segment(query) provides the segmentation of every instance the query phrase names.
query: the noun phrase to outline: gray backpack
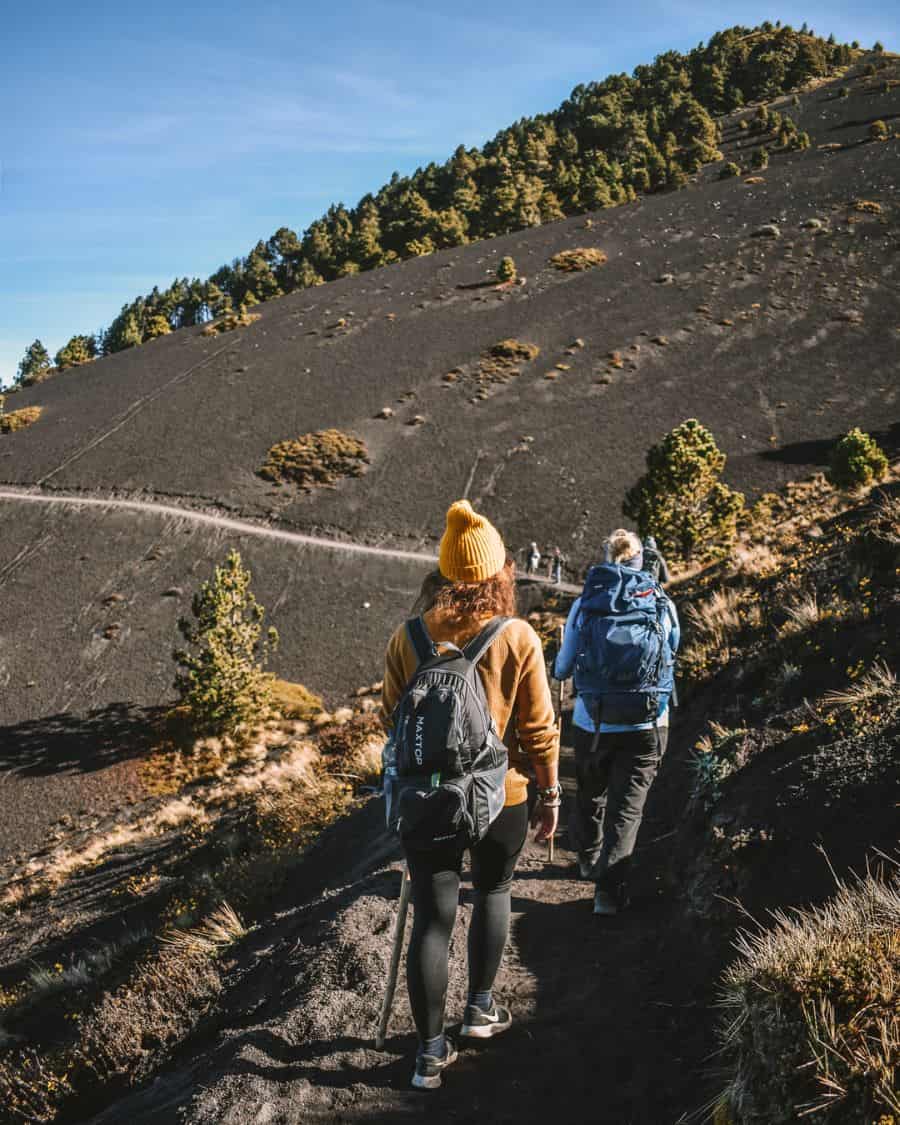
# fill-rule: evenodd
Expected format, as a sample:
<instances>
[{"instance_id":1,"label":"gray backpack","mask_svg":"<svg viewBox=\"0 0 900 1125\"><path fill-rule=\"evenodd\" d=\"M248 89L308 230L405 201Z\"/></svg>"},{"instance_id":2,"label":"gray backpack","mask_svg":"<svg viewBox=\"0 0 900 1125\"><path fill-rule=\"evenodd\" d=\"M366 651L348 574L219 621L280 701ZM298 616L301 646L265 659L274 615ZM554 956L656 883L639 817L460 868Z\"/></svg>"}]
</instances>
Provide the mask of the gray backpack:
<instances>
[{"instance_id":1,"label":"gray backpack","mask_svg":"<svg viewBox=\"0 0 900 1125\"><path fill-rule=\"evenodd\" d=\"M393 733L385 780L389 825L397 830L407 846L426 850L451 844L466 847L481 840L505 803L506 750L489 710L476 664L511 619L498 616L461 649L453 645L443 645L440 652L429 635L422 617L407 622L407 631L419 663L393 713Z\"/></svg>"}]
</instances>

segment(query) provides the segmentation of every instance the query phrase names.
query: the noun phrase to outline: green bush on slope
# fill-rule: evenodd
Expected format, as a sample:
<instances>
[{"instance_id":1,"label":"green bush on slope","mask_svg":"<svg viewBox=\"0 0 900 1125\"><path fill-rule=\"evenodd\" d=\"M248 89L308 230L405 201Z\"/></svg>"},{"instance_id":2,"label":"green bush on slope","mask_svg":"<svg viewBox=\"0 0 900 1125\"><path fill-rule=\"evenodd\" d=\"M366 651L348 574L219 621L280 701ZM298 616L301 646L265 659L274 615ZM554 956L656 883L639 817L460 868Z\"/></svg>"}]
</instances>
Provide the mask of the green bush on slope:
<instances>
[{"instance_id":1,"label":"green bush on slope","mask_svg":"<svg viewBox=\"0 0 900 1125\"><path fill-rule=\"evenodd\" d=\"M270 449L266 461L259 471L259 476L277 483L292 482L305 489L320 485L330 485L345 476L358 477L365 472L369 460L367 447L363 441L338 429L329 429L306 434L296 439L279 442Z\"/></svg>"},{"instance_id":2,"label":"green bush on slope","mask_svg":"<svg viewBox=\"0 0 900 1125\"><path fill-rule=\"evenodd\" d=\"M887 457L872 437L856 427L849 431L835 446L830 454L828 478L837 488L850 489L867 486L885 477L888 467Z\"/></svg>"}]
</instances>

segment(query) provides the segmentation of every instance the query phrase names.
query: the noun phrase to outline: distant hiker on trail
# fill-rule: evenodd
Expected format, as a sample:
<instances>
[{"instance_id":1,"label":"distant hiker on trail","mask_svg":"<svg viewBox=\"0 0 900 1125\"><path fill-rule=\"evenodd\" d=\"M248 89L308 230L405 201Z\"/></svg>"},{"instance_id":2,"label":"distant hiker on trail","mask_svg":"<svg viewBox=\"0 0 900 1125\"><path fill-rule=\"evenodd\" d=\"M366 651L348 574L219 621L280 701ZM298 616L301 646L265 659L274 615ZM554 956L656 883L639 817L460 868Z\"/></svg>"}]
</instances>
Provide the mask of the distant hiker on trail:
<instances>
[{"instance_id":1,"label":"distant hiker on trail","mask_svg":"<svg viewBox=\"0 0 900 1125\"><path fill-rule=\"evenodd\" d=\"M515 567L497 530L466 501L458 501L449 508L439 556L440 575L427 577L421 599L434 601L430 608L395 631L386 651L382 714L392 733L385 754L389 815L400 832L410 874L414 919L407 960L407 980L411 1007L420 1042L412 1085L423 1090L441 1086L441 1072L457 1058L456 1048L444 1033L449 943L456 916L464 851L469 851L475 898L468 940L469 993L460 1035L487 1039L510 1028L511 1013L493 1000L492 989L508 937L511 882L528 830L527 772L536 777L539 798L531 824L538 825L537 840L546 840L556 832L560 799L557 777L558 741L541 643L531 626L515 616Z\"/></svg>"},{"instance_id":2,"label":"distant hiker on trail","mask_svg":"<svg viewBox=\"0 0 900 1125\"><path fill-rule=\"evenodd\" d=\"M562 570L565 559L557 545L552 552L548 567L548 578L552 580L555 584L559 585L562 580Z\"/></svg>"},{"instance_id":3,"label":"distant hiker on trail","mask_svg":"<svg viewBox=\"0 0 900 1125\"><path fill-rule=\"evenodd\" d=\"M642 549L643 555L643 570L651 576L653 580L665 586L670 580L670 576L666 561L659 549L655 539L651 534L643 539Z\"/></svg>"},{"instance_id":4,"label":"distant hiker on trail","mask_svg":"<svg viewBox=\"0 0 900 1125\"><path fill-rule=\"evenodd\" d=\"M612 916L627 905L627 876L648 792L657 773L668 739L669 699L674 687L674 664L681 634L676 609L657 583L644 572L641 542L631 531L614 530L607 544L607 562L590 569L583 592L572 604L554 669L554 676L561 681L573 675L577 699L572 720L577 784L575 808L569 824L570 843L577 850L580 875L595 882L594 914Z\"/></svg>"},{"instance_id":5,"label":"distant hiker on trail","mask_svg":"<svg viewBox=\"0 0 900 1125\"><path fill-rule=\"evenodd\" d=\"M536 574L540 565L541 559L541 553L536 542L531 542L527 557L526 574Z\"/></svg>"}]
</instances>

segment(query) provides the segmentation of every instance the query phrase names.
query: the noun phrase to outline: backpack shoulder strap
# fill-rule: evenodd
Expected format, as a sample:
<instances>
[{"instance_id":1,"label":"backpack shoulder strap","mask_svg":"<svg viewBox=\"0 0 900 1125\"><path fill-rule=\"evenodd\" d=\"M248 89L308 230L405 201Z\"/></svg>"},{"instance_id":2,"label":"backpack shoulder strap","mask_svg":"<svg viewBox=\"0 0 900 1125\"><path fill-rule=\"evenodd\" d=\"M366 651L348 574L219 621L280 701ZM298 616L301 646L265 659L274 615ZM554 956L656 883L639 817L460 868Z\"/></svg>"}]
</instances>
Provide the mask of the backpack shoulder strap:
<instances>
[{"instance_id":1,"label":"backpack shoulder strap","mask_svg":"<svg viewBox=\"0 0 900 1125\"><path fill-rule=\"evenodd\" d=\"M477 664L494 641L511 621L509 617L498 616L489 621L483 629L463 647L462 652L464 657L473 664Z\"/></svg>"},{"instance_id":2,"label":"backpack shoulder strap","mask_svg":"<svg viewBox=\"0 0 900 1125\"><path fill-rule=\"evenodd\" d=\"M414 650L419 664L431 659L436 655L436 649L422 617L421 616L410 620L406 624L407 635Z\"/></svg>"}]
</instances>

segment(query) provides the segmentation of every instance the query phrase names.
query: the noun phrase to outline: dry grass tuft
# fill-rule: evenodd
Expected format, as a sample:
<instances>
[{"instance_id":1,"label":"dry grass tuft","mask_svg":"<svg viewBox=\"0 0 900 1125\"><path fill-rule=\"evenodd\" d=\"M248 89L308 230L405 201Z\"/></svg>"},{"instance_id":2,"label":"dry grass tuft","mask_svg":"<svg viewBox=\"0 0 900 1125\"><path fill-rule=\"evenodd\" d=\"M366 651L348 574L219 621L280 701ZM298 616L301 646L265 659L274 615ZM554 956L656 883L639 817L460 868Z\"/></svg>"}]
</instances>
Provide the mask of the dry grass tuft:
<instances>
[{"instance_id":1,"label":"dry grass tuft","mask_svg":"<svg viewBox=\"0 0 900 1125\"><path fill-rule=\"evenodd\" d=\"M733 550L731 558L731 570L732 574L750 578L761 578L770 576L778 570L782 561L780 556L767 544L758 542L738 543Z\"/></svg>"},{"instance_id":2,"label":"dry grass tuft","mask_svg":"<svg viewBox=\"0 0 900 1125\"><path fill-rule=\"evenodd\" d=\"M311 721L323 710L322 698L309 691L303 684L277 679L273 682L272 689L273 707L283 718Z\"/></svg>"},{"instance_id":3,"label":"dry grass tuft","mask_svg":"<svg viewBox=\"0 0 900 1125\"><path fill-rule=\"evenodd\" d=\"M259 471L260 477L279 483L292 482L307 490L320 486L331 486L343 477L359 477L364 473L369 462L368 452L364 441L337 429L329 429L305 434L297 439L279 442L271 448L266 461Z\"/></svg>"},{"instance_id":4,"label":"dry grass tuft","mask_svg":"<svg viewBox=\"0 0 900 1125\"><path fill-rule=\"evenodd\" d=\"M364 785L377 784L381 770L381 754L384 743L384 729L379 718L373 713L356 714L346 723L329 725L320 731L318 746L327 770L333 774L349 777Z\"/></svg>"},{"instance_id":5,"label":"dry grass tuft","mask_svg":"<svg viewBox=\"0 0 900 1125\"><path fill-rule=\"evenodd\" d=\"M884 661L876 661L869 671L848 687L842 690L833 690L826 693L821 700L822 705L828 707L850 707L859 706L878 698L895 698L900 690L896 676Z\"/></svg>"},{"instance_id":6,"label":"dry grass tuft","mask_svg":"<svg viewBox=\"0 0 900 1125\"><path fill-rule=\"evenodd\" d=\"M803 632L817 624L822 619L822 612L815 593L811 593L793 604L785 608L789 618L782 626L780 632L782 636Z\"/></svg>"},{"instance_id":7,"label":"dry grass tuft","mask_svg":"<svg viewBox=\"0 0 900 1125\"><path fill-rule=\"evenodd\" d=\"M574 248L559 252L550 258L550 263L554 268L566 272L578 272L601 266L607 262L607 254L601 250L594 248Z\"/></svg>"},{"instance_id":8,"label":"dry grass tuft","mask_svg":"<svg viewBox=\"0 0 900 1125\"><path fill-rule=\"evenodd\" d=\"M35 423L41 416L44 408L40 406L31 406L7 413L0 413L0 433L8 434L22 430Z\"/></svg>"},{"instance_id":9,"label":"dry grass tuft","mask_svg":"<svg viewBox=\"0 0 900 1125\"><path fill-rule=\"evenodd\" d=\"M794 1120L807 1117L827 1125L865 1125L900 1114L900 1094L896 1081L900 1047L900 880L895 871L888 880L868 875L849 884L839 884L836 896L823 906L774 915L774 926L755 934L742 934L737 943L738 958L725 973L723 1003L728 1018L721 1033L732 1076L722 1099L734 1125Z\"/></svg>"},{"instance_id":10,"label":"dry grass tuft","mask_svg":"<svg viewBox=\"0 0 900 1125\"><path fill-rule=\"evenodd\" d=\"M742 623L740 608L746 596L743 590L735 588L724 588L716 590L706 601L689 605L685 612L685 616L699 636L706 642L719 646L724 645L729 638L741 629Z\"/></svg>"},{"instance_id":11,"label":"dry grass tuft","mask_svg":"<svg viewBox=\"0 0 900 1125\"><path fill-rule=\"evenodd\" d=\"M230 946L243 939L249 931L233 908L227 903L223 903L197 927L186 930L171 930L161 939L163 943L179 951L193 955L197 954L212 957L217 956Z\"/></svg>"}]
</instances>

